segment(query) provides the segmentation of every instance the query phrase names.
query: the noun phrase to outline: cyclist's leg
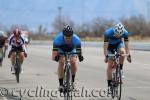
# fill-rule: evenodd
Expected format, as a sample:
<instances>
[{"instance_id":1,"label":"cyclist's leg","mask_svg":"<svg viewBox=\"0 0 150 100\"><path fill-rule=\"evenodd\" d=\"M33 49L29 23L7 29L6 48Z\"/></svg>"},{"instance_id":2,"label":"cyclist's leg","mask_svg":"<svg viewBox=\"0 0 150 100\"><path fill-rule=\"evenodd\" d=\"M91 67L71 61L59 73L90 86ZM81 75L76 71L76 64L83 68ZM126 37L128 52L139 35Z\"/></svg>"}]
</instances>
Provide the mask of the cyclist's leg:
<instances>
[{"instance_id":1,"label":"cyclist's leg","mask_svg":"<svg viewBox=\"0 0 150 100\"><path fill-rule=\"evenodd\" d=\"M11 52L10 60L11 58L11 65L12 63L11 70L13 74L15 70L15 68L14 70L15 64L16 58L15 60L16 56L16 52L13 51L13 50L9 52Z\"/></svg>"},{"instance_id":2,"label":"cyclist's leg","mask_svg":"<svg viewBox=\"0 0 150 100\"><path fill-rule=\"evenodd\" d=\"M62 81L61 83L60 81L60 85L63 85L63 81L64 73L64 67L65 59L62 55L59 60L58 69L58 78L63 80Z\"/></svg>"},{"instance_id":3,"label":"cyclist's leg","mask_svg":"<svg viewBox=\"0 0 150 100\"><path fill-rule=\"evenodd\" d=\"M19 48L18 46L18 50L21 52L19 52L19 56L21 64L23 63L25 56L24 55L24 51L21 45Z\"/></svg>"},{"instance_id":4,"label":"cyclist's leg","mask_svg":"<svg viewBox=\"0 0 150 100\"><path fill-rule=\"evenodd\" d=\"M75 81L75 77L77 70L77 56L78 55L74 54L71 56L70 62L71 60L71 67L72 79L73 84ZM73 49L71 53L75 53L76 53L76 49Z\"/></svg>"},{"instance_id":5,"label":"cyclist's leg","mask_svg":"<svg viewBox=\"0 0 150 100\"><path fill-rule=\"evenodd\" d=\"M58 68L58 72L59 86L59 91L62 92L64 88L63 86L64 74L64 67L65 59L62 55L59 60Z\"/></svg>"},{"instance_id":6,"label":"cyclist's leg","mask_svg":"<svg viewBox=\"0 0 150 100\"><path fill-rule=\"evenodd\" d=\"M108 61L107 72L107 78L108 86L110 87L111 86L112 78L112 72L113 62L113 58L112 57L108 57ZM108 47L108 54L114 54L114 50L117 49L117 45L115 44L109 44Z\"/></svg>"},{"instance_id":7,"label":"cyclist's leg","mask_svg":"<svg viewBox=\"0 0 150 100\"><path fill-rule=\"evenodd\" d=\"M61 90L63 85L64 73L64 67L65 61L65 57L61 55L58 62L59 63L58 66L58 72L59 84L60 86L59 87L60 92ZM58 52L60 53L64 52L63 51L59 49Z\"/></svg>"},{"instance_id":8,"label":"cyclist's leg","mask_svg":"<svg viewBox=\"0 0 150 100\"><path fill-rule=\"evenodd\" d=\"M20 52L19 55L19 60L21 65L20 67L20 71L22 74L24 70L22 65L25 57L24 56L24 52Z\"/></svg>"},{"instance_id":9,"label":"cyclist's leg","mask_svg":"<svg viewBox=\"0 0 150 100\"><path fill-rule=\"evenodd\" d=\"M22 65L23 62L25 57L24 56L24 52L20 52L19 55L20 61Z\"/></svg>"},{"instance_id":10,"label":"cyclist's leg","mask_svg":"<svg viewBox=\"0 0 150 100\"><path fill-rule=\"evenodd\" d=\"M120 66L122 78L124 78L123 69L123 67L125 56L121 56L119 60L120 62L119 61L120 65ZM125 53L125 48L123 47L125 47L122 41L118 46L119 53L121 54L125 54L126 52Z\"/></svg>"},{"instance_id":11,"label":"cyclist's leg","mask_svg":"<svg viewBox=\"0 0 150 100\"><path fill-rule=\"evenodd\" d=\"M75 83L75 78L77 70L77 55L72 55L71 60L71 66L72 80L72 87L75 91L76 88Z\"/></svg>"},{"instance_id":12,"label":"cyclist's leg","mask_svg":"<svg viewBox=\"0 0 150 100\"><path fill-rule=\"evenodd\" d=\"M112 68L113 64L112 57L109 57L108 60L107 73L107 78L108 86L111 86L112 78ZM110 51L107 52L110 54L112 54L112 52Z\"/></svg>"},{"instance_id":13,"label":"cyclist's leg","mask_svg":"<svg viewBox=\"0 0 150 100\"><path fill-rule=\"evenodd\" d=\"M77 57L75 56L71 58L71 66L72 78L72 82L75 82L75 77L77 70L77 65L76 60L77 62Z\"/></svg>"},{"instance_id":14,"label":"cyclist's leg","mask_svg":"<svg viewBox=\"0 0 150 100\"><path fill-rule=\"evenodd\" d=\"M14 66L15 62L16 58L15 60L16 56L16 52L14 51L16 51L16 47L12 46L12 47L9 52L11 61L12 66Z\"/></svg>"},{"instance_id":15,"label":"cyclist's leg","mask_svg":"<svg viewBox=\"0 0 150 100\"><path fill-rule=\"evenodd\" d=\"M12 51L11 56L10 55L12 65L16 64L15 63L16 53Z\"/></svg>"},{"instance_id":16,"label":"cyclist's leg","mask_svg":"<svg viewBox=\"0 0 150 100\"><path fill-rule=\"evenodd\" d=\"M125 54L126 52L125 51L125 47L123 42L122 42L118 45L117 49L118 49L120 54ZM120 60L120 65L121 71L123 69L123 65L125 57L123 56L121 56L119 60Z\"/></svg>"}]
</instances>

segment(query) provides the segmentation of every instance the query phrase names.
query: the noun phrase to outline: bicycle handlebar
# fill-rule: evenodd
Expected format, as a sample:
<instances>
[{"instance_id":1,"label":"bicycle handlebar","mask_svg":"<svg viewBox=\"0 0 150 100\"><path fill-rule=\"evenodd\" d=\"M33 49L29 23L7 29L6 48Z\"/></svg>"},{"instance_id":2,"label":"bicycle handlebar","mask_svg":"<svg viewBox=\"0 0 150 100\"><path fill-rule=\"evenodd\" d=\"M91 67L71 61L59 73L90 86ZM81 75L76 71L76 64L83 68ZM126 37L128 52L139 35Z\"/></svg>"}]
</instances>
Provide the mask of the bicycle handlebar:
<instances>
[{"instance_id":1,"label":"bicycle handlebar","mask_svg":"<svg viewBox=\"0 0 150 100\"><path fill-rule=\"evenodd\" d=\"M61 55L70 55L77 54L81 54L79 53L73 53L69 52L65 52L63 53L58 53Z\"/></svg>"},{"instance_id":2,"label":"bicycle handlebar","mask_svg":"<svg viewBox=\"0 0 150 100\"><path fill-rule=\"evenodd\" d=\"M120 54L116 53L118 54L109 54L106 56L110 57L121 56L129 56L131 54Z\"/></svg>"}]
</instances>

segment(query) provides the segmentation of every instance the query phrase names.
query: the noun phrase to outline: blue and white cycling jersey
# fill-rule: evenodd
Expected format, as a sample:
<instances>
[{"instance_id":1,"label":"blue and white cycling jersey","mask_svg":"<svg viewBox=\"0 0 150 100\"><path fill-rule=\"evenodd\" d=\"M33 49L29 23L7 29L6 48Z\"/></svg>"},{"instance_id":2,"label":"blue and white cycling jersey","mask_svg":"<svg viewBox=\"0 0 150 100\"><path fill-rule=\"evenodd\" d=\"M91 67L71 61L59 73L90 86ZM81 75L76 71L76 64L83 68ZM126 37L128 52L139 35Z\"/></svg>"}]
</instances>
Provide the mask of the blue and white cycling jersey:
<instances>
[{"instance_id":1,"label":"blue and white cycling jersey","mask_svg":"<svg viewBox=\"0 0 150 100\"><path fill-rule=\"evenodd\" d=\"M119 38L116 38L114 35L114 33L113 28L111 28L107 29L104 33L104 42L109 42L109 44L114 45L119 43L122 42L122 38L124 38L124 41L128 41L128 33L125 29L124 32Z\"/></svg>"},{"instance_id":2,"label":"blue and white cycling jersey","mask_svg":"<svg viewBox=\"0 0 150 100\"><path fill-rule=\"evenodd\" d=\"M114 53L114 50L117 50L121 48L124 48L124 44L122 40L123 37L124 39L124 41L128 41L128 33L125 29L124 32L119 38L118 38L114 36L114 33L113 28L111 28L107 29L104 33L104 42L108 42L109 46L108 44L108 52L110 53Z\"/></svg>"},{"instance_id":3,"label":"blue and white cycling jersey","mask_svg":"<svg viewBox=\"0 0 150 100\"><path fill-rule=\"evenodd\" d=\"M75 54L76 50L77 49L81 49L81 42L79 37L75 34L74 33L71 39L71 42L67 44L67 42L66 44L63 36L63 33L61 32L59 33L58 33L53 42L53 50L56 51L61 52L59 51L66 52L70 52L74 51Z\"/></svg>"}]
</instances>

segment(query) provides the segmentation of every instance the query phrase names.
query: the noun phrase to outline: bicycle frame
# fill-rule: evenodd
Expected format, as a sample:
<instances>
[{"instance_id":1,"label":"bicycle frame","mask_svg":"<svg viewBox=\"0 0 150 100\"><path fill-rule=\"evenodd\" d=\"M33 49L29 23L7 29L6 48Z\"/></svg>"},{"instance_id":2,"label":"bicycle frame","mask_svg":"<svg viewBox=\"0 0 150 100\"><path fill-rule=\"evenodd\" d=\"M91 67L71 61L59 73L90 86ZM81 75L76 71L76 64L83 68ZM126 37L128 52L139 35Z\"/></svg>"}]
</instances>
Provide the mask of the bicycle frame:
<instances>
[{"instance_id":1,"label":"bicycle frame","mask_svg":"<svg viewBox=\"0 0 150 100\"><path fill-rule=\"evenodd\" d=\"M78 54L76 53L64 52L66 53L62 53L60 54L65 56L65 63L64 68L65 66L64 71L64 100L72 100L72 90L73 92L72 83L72 77L71 68L70 59L73 54Z\"/></svg>"},{"instance_id":2,"label":"bicycle frame","mask_svg":"<svg viewBox=\"0 0 150 100\"><path fill-rule=\"evenodd\" d=\"M121 73L120 64L119 60L121 56L124 56L120 54L119 55L118 51L114 51L116 52L113 54L111 54L107 55L113 57L113 61L112 76L112 81L111 90L111 94L112 98L117 97L118 100L122 99L121 98L122 84L122 79L121 75L122 77Z\"/></svg>"},{"instance_id":3,"label":"bicycle frame","mask_svg":"<svg viewBox=\"0 0 150 100\"><path fill-rule=\"evenodd\" d=\"M71 75L72 77L71 72L71 68L70 59L71 55L68 53L66 53L65 56L65 62L64 75L64 100L72 100L72 89L71 91L72 81L71 82L72 78Z\"/></svg>"},{"instance_id":4,"label":"bicycle frame","mask_svg":"<svg viewBox=\"0 0 150 100\"><path fill-rule=\"evenodd\" d=\"M17 83L19 83L19 79L20 69L21 65L19 57L19 52L21 51L16 50L16 57L15 62L16 60L15 65L15 74Z\"/></svg>"}]
</instances>

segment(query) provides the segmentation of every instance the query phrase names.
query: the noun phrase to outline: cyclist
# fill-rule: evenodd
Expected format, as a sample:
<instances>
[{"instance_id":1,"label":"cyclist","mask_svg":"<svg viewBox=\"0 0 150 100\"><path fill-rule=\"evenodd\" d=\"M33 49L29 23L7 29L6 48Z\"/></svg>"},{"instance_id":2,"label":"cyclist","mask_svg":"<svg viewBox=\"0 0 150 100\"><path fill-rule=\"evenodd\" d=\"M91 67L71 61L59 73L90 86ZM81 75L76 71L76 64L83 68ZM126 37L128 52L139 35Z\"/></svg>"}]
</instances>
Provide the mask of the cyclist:
<instances>
[{"instance_id":1,"label":"cyclist","mask_svg":"<svg viewBox=\"0 0 150 100\"><path fill-rule=\"evenodd\" d=\"M4 55L3 55L5 51L3 49L4 46L6 51L7 47L7 34L5 32L1 31L0 32L0 56L1 54L0 61L0 66L2 66L2 63Z\"/></svg>"},{"instance_id":2,"label":"cyclist","mask_svg":"<svg viewBox=\"0 0 150 100\"><path fill-rule=\"evenodd\" d=\"M13 30L13 34L9 37L8 41L9 43L9 48L8 46L9 51L8 58L11 58L12 67L11 68L12 73L14 73L14 67L16 55L15 51L18 50L20 51L19 56L21 64L22 65L23 62L25 57L27 57L27 51L25 45L25 41L21 35L21 30L20 30L17 28ZM21 73L23 73L23 67L21 66Z\"/></svg>"},{"instance_id":3,"label":"cyclist","mask_svg":"<svg viewBox=\"0 0 150 100\"><path fill-rule=\"evenodd\" d=\"M80 62L84 60L84 57L82 55L81 42L79 37L75 34L70 26L68 26L63 29L63 32L59 32L55 38L53 42L53 47L52 58L53 60L58 62L59 63L58 66L58 70L59 86L60 84L59 89L59 91L63 91L63 82L64 70L64 66L65 60L64 56L60 56L59 53L68 52L74 53L78 53L78 57ZM71 60L70 58L71 62L71 66L72 78L73 88L75 87L74 83L75 81L75 77L77 69L77 62L76 64L77 59L77 55L72 55Z\"/></svg>"},{"instance_id":4,"label":"cyclist","mask_svg":"<svg viewBox=\"0 0 150 100\"><path fill-rule=\"evenodd\" d=\"M107 73L107 77L108 87L112 86L111 85L112 77L112 66L113 64L112 57L108 57L107 55L109 54L113 54L114 52L114 50L118 50L120 54L129 54L127 58L128 62L132 63L131 62L131 58L128 43L129 43L128 34L127 30L125 30L124 26L120 23L116 24L115 26L108 29L104 32L104 50L105 60L106 64L108 61ZM120 67L122 75L122 77L124 77L123 74L123 68L124 58L126 57L121 56L120 59Z\"/></svg>"}]
</instances>

